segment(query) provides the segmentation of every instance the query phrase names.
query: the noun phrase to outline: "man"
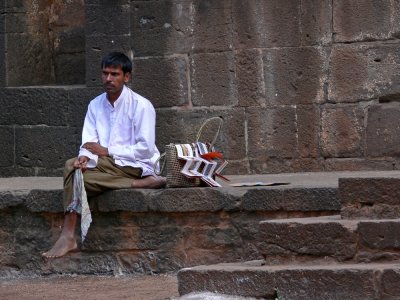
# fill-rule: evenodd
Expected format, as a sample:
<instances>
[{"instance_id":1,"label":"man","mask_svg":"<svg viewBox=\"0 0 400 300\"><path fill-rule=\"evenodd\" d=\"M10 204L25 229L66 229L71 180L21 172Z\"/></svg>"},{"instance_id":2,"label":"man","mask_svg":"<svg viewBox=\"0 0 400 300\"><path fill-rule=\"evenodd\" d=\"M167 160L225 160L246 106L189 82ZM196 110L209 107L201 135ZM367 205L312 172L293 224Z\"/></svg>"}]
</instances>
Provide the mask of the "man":
<instances>
[{"instance_id":1,"label":"man","mask_svg":"<svg viewBox=\"0 0 400 300\"><path fill-rule=\"evenodd\" d=\"M102 81L105 92L92 100L89 105L85 119L82 134L82 142L78 158L71 159L66 162L64 170L64 208L66 212L62 231L59 238L51 249L42 255L47 258L56 258L78 249L77 241L74 234L79 210L75 208L72 202L73 194L73 181L75 170L80 169L83 173L84 185L88 197L94 196L111 189L134 188L160 188L165 186L166 182L165 178L157 176L154 172L154 166L159 156L159 152L155 144L155 109L148 100L134 92L126 86L131 77L132 63L127 56L119 52L112 52L104 57L101 64L102 72Z\"/></svg>"}]
</instances>

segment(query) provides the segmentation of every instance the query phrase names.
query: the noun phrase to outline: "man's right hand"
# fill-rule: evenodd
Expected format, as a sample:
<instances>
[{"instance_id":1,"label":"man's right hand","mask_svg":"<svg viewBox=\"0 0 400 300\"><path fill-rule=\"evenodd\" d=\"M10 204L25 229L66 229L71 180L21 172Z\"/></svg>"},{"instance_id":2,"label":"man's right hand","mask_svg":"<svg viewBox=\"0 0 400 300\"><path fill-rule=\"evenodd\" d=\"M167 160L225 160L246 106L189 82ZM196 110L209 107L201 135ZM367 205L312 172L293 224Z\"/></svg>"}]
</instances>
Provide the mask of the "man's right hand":
<instances>
[{"instance_id":1,"label":"man's right hand","mask_svg":"<svg viewBox=\"0 0 400 300\"><path fill-rule=\"evenodd\" d=\"M89 158L85 156L81 156L77 158L74 163L74 167L77 169L81 169L82 173L83 172L87 169L87 163L89 160Z\"/></svg>"}]
</instances>

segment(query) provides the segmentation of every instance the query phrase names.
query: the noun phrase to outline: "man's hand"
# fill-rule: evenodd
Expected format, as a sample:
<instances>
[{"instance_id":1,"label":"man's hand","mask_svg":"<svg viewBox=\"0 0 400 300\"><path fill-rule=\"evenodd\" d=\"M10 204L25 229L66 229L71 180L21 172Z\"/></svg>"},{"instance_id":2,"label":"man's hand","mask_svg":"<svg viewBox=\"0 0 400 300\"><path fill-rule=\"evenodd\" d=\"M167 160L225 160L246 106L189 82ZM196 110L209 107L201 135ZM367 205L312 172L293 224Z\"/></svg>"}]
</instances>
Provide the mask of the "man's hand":
<instances>
[{"instance_id":1,"label":"man's hand","mask_svg":"<svg viewBox=\"0 0 400 300\"><path fill-rule=\"evenodd\" d=\"M97 143L93 142L86 142L82 147L86 149L92 153L101 157L102 156L107 156L109 155L108 150L106 147L104 147Z\"/></svg>"},{"instance_id":2,"label":"man's hand","mask_svg":"<svg viewBox=\"0 0 400 300\"><path fill-rule=\"evenodd\" d=\"M74 163L74 168L79 169L83 170L81 171L83 172L85 171L87 167L87 163L89 160L89 158L85 156L81 156L77 158Z\"/></svg>"}]
</instances>

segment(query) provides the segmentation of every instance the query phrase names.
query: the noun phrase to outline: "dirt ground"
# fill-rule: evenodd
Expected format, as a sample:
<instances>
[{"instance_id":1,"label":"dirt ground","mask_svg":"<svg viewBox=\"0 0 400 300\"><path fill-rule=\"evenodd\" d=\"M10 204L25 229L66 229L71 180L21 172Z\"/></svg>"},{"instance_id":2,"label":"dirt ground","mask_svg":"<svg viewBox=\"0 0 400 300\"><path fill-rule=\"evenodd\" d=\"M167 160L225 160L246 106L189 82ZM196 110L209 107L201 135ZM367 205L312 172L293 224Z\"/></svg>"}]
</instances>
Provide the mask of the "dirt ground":
<instances>
[{"instance_id":1,"label":"dirt ground","mask_svg":"<svg viewBox=\"0 0 400 300\"><path fill-rule=\"evenodd\" d=\"M102 299L113 300L123 299L142 300L157 300L174 299L179 298L177 282L176 276L170 275L155 275L153 276L131 276L116 277L94 276L70 276L42 278L3 280L0 281L0 299L5 300L20 300L55 299L60 300L65 299L104 300Z\"/></svg>"}]
</instances>

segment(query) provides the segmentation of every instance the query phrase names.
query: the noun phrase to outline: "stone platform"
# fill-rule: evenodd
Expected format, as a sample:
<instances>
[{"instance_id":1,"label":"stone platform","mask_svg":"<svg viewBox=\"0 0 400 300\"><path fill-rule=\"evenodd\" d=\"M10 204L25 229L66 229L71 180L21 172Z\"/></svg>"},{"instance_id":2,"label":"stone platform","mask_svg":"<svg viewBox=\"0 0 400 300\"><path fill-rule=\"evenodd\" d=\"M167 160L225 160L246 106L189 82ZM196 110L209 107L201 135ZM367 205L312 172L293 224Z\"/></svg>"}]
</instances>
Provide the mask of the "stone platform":
<instances>
[{"instance_id":1,"label":"stone platform","mask_svg":"<svg viewBox=\"0 0 400 300\"><path fill-rule=\"evenodd\" d=\"M195 266L261 260L272 266L283 265L289 262L342 262L360 263L367 261L376 262L379 257L385 261L393 261L397 258L398 242L389 236L382 238L382 232L390 232L392 225L397 226L397 209L393 209L397 204L392 202L391 206L371 198L357 198L355 193L340 193L339 182L344 185L356 180L358 190L367 189L377 180L391 188L400 180L400 171L381 171L377 172L343 172L237 176L228 176L232 181L219 188L193 188L150 190L127 190L111 191L91 200L93 220L87 239L81 247L81 251L56 260L43 259L40 254L50 248L60 232L63 219L62 202L62 178L25 177L0 179L0 277L33 276L59 274L102 274L106 275L174 273L184 268L179 274L182 292L196 291L199 287L188 283L186 272L193 274ZM378 214L383 218L392 219L389 223L373 221L369 223L359 221ZM398 201L396 190L383 188L384 198ZM371 224L380 223L381 233L375 233L380 242L374 244ZM250 184L264 183L266 185L235 187L230 185L244 182ZM310 233L307 239L297 239L296 230ZM282 235L275 239L270 234L272 228ZM332 241L336 241L341 249L328 248ZM363 214L354 214L356 206L364 208ZM362 238L366 239L364 249L357 246ZM308 224L318 223L317 229L308 229ZM323 235L324 243L319 243L319 235ZM342 214L348 217L347 223L342 220ZM358 227L366 228L363 233Z\"/></svg>"},{"instance_id":2,"label":"stone platform","mask_svg":"<svg viewBox=\"0 0 400 300\"><path fill-rule=\"evenodd\" d=\"M368 172L364 173L339 174L336 198L332 197L328 202L339 203L338 213L324 216L308 216L268 219L259 222L256 235L256 246L263 259L221 264L204 265L180 270L178 274L179 292L183 294L205 291L268 299L400 299L400 291L396 284L400 278L400 196L400 178L398 172ZM309 176L319 176L321 182L332 174L313 174ZM310 192L314 193L310 184Z\"/></svg>"}]
</instances>

